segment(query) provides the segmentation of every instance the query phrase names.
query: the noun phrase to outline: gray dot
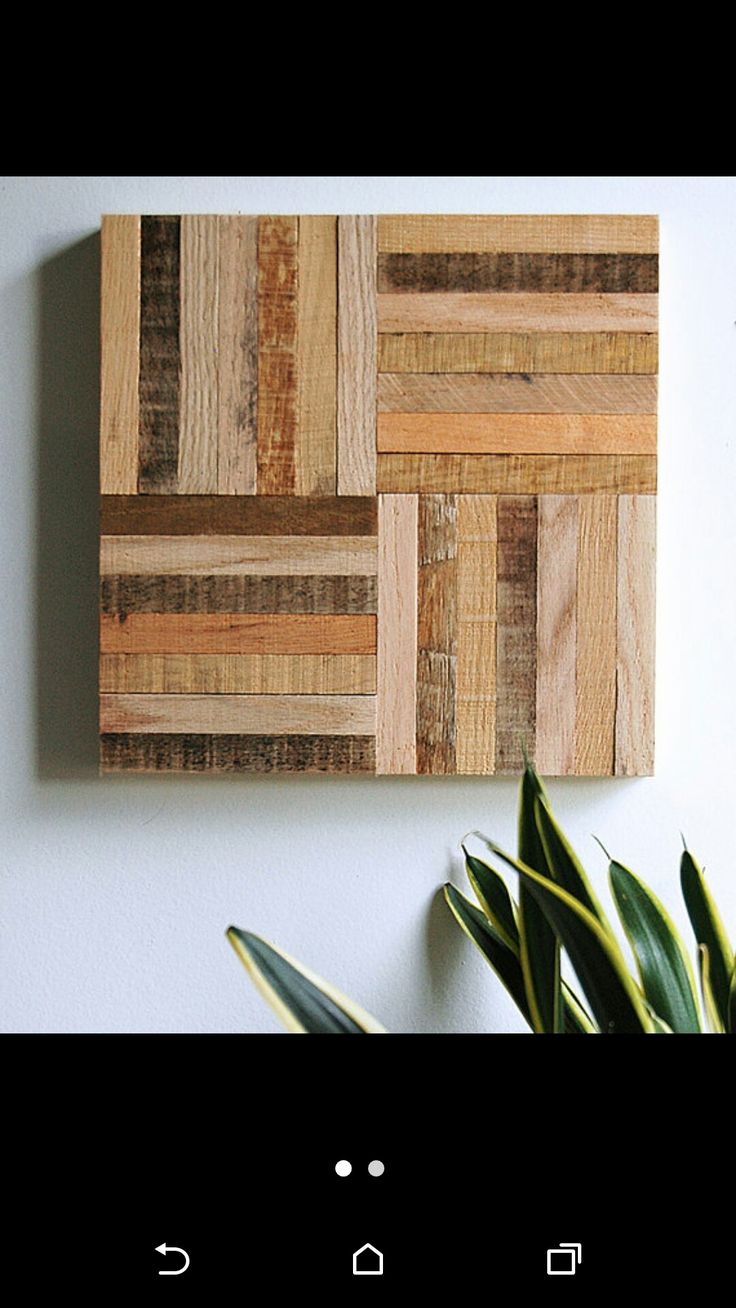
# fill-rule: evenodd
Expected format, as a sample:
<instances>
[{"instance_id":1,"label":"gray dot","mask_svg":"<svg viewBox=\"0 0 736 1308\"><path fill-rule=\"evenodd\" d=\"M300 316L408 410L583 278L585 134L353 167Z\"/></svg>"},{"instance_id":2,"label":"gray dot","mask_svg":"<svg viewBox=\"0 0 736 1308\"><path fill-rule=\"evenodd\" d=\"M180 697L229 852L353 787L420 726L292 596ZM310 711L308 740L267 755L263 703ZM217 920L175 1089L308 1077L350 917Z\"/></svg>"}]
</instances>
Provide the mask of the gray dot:
<instances>
[{"instance_id":1,"label":"gray dot","mask_svg":"<svg viewBox=\"0 0 736 1308\"><path fill-rule=\"evenodd\" d=\"M344 1177L349 1176L352 1171L352 1166L350 1162L346 1160L339 1160L335 1166L335 1171L339 1177Z\"/></svg>"},{"instance_id":2,"label":"gray dot","mask_svg":"<svg viewBox=\"0 0 736 1308\"><path fill-rule=\"evenodd\" d=\"M379 1160L372 1160L368 1167L369 1174L374 1177L379 1177L383 1175L385 1170L383 1162Z\"/></svg>"}]
</instances>

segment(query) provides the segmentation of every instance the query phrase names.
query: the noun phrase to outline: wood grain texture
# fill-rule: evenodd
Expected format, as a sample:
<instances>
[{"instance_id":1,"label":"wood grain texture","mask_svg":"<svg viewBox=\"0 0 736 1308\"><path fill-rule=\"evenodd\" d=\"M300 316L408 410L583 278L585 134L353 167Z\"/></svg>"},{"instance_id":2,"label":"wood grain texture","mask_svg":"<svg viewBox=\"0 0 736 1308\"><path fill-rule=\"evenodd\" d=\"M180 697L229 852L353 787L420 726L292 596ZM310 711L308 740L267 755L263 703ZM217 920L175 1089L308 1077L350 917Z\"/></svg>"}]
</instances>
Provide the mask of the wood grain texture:
<instances>
[{"instance_id":1,"label":"wood grain texture","mask_svg":"<svg viewBox=\"0 0 736 1308\"><path fill-rule=\"evenodd\" d=\"M219 415L218 360L219 272L219 234L217 217L204 215L183 215L180 221L180 343L181 368L177 492L189 494L210 494L218 491L218 437Z\"/></svg>"},{"instance_id":2,"label":"wood grain texture","mask_svg":"<svg viewBox=\"0 0 736 1308\"><path fill-rule=\"evenodd\" d=\"M294 217L260 217L258 229L258 398L257 489L259 495L278 495L293 494L295 490L295 445L297 425L297 259L298 219Z\"/></svg>"},{"instance_id":3,"label":"wood grain texture","mask_svg":"<svg viewBox=\"0 0 736 1308\"><path fill-rule=\"evenodd\" d=\"M103 217L101 229L101 367L100 390L100 481L102 493L135 494L138 488L140 299L140 217L133 215L110 215Z\"/></svg>"},{"instance_id":4,"label":"wood grain texture","mask_svg":"<svg viewBox=\"0 0 736 1308\"><path fill-rule=\"evenodd\" d=\"M641 255L601 253L596 254L534 253L426 253L380 254L378 258L378 292L446 292L654 293L658 292L658 258L656 254Z\"/></svg>"},{"instance_id":5,"label":"wood grain texture","mask_svg":"<svg viewBox=\"0 0 736 1308\"><path fill-rule=\"evenodd\" d=\"M615 770L617 775L652 776L654 768L655 582L655 501L641 496L620 496L618 503L617 697L615 739Z\"/></svg>"},{"instance_id":6,"label":"wood grain texture","mask_svg":"<svg viewBox=\"0 0 736 1308\"><path fill-rule=\"evenodd\" d=\"M490 294L474 293L421 294L407 293L386 293L377 295L377 324L380 333L422 332L461 333L528 332L617 332L644 333L657 331L657 296L630 294L531 294L498 292Z\"/></svg>"},{"instance_id":7,"label":"wood grain texture","mask_svg":"<svg viewBox=\"0 0 736 1308\"><path fill-rule=\"evenodd\" d=\"M418 535L418 500L415 495L379 497L378 629L377 640L377 711L376 772L382 774L414 774L416 770L417 589Z\"/></svg>"},{"instance_id":8,"label":"wood grain texture","mask_svg":"<svg viewBox=\"0 0 736 1308\"><path fill-rule=\"evenodd\" d=\"M375 768L375 738L371 736L304 735L184 734L151 734L105 733L101 738L101 772L133 771L139 773L175 772L216 773L248 772L261 773L282 772L334 774L348 773L372 773Z\"/></svg>"},{"instance_id":9,"label":"wood grain texture","mask_svg":"<svg viewBox=\"0 0 736 1308\"><path fill-rule=\"evenodd\" d=\"M617 585L617 496L582 496L578 502L579 530L577 580L577 628L575 736L576 740L575 771L577 775L610 776L614 770L614 736L616 705Z\"/></svg>"},{"instance_id":10,"label":"wood grain texture","mask_svg":"<svg viewBox=\"0 0 736 1308\"><path fill-rule=\"evenodd\" d=\"M418 614L417 647L417 772L421 774L443 774L456 772L457 583L457 502L453 495L420 496L418 504Z\"/></svg>"},{"instance_id":11,"label":"wood grain texture","mask_svg":"<svg viewBox=\"0 0 736 1308\"><path fill-rule=\"evenodd\" d=\"M218 220L219 258L218 281L218 363L217 492L222 495L255 494L257 479L258 303L258 217L221 215Z\"/></svg>"},{"instance_id":12,"label":"wood grain texture","mask_svg":"<svg viewBox=\"0 0 736 1308\"><path fill-rule=\"evenodd\" d=\"M537 624L536 735L535 764L540 774L555 776L574 774L576 757L576 647L578 536L578 499L573 496L544 496L538 498L537 588Z\"/></svg>"},{"instance_id":13,"label":"wood grain texture","mask_svg":"<svg viewBox=\"0 0 736 1308\"><path fill-rule=\"evenodd\" d=\"M444 454L449 453L474 454L656 455L657 419L648 415L498 413L378 413L377 446L379 452Z\"/></svg>"},{"instance_id":14,"label":"wood grain texture","mask_svg":"<svg viewBox=\"0 0 736 1308\"><path fill-rule=\"evenodd\" d=\"M375 734L375 697L368 695L335 696L331 695L151 695L101 694L100 699L100 732L123 732L214 733L350 735Z\"/></svg>"},{"instance_id":15,"label":"wood grain texture","mask_svg":"<svg viewBox=\"0 0 736 1308\"><path fill-rule=\"evenodd\" d=\"M122 616L133 613L166 613L349 614L377 612L376 576L284 575L235 576L128 574L102 577L100 592L101 613Z\"/></svg>"},{"instance_id":16,"label":"wood grain texture","mask_svg":"<svg viewBox=\"0 0 736 1308\"><path fill-rule=\"evenodd\" d=\"M377 528L377 502L375 497L330 497L308 498L281 496L244 496L103 496L101 502L101 534L106 535L149 535L159 537L171 535L243 536L342 536L375 535Z\"/></svg>"},{"instance_id":17,"label":"wood grain texture","mask_svg":"<svg viewBox=\"0 0 736 1308\"><path fill-rule=\"evenodd\" d=\"M365 215L338 218L338 277L339 281L338 326L337 447L337 489L339 495L375 495L376 334L376 218Z\"/></svg>"},{"instance_id":18,"label":"wood grain texture","mask_svg":"<svg viewBox=\"0 0 736 1308\"><path fill-rule=\"evenodd\" d=\"M378 459L378 488L381 493L572 494L612 493L654 494L656 490L656 457L629 455L613 456L543 455L379 454Z\"/></svg>"},{"instance_id":19,"label":"wood grain texture","mask_svg":"<svg viewBox=\"0 0 736 1308\"><path fill-rule=\"evenodd\" d=\"M489 774L495 771L496 658L497 500L491 496L458 496L457 702L456 707L456 772L463 774Z\"/></svg>"},{"instance_id":20,"label":"wood grain texture","mask_svg":"<svg viewBox=\"0 0 736 1308\"><path fill-rule=\"evenodd\" d=\"M376 655L206 655L102 654L100 662L100 691L104 693L197 694L310 694L315 695L376 694Z\"/></svg>"},{"instance_id":21,"label":"wood grain texture","mask_svg":"<svg viewBox=\"0 0 736 1308\"><path fill-rule=\"evenodd\" d=\"M517 774L523 768L523 750L533 759L536 745L537 502L535 496L499 496L497 508L497 695L496 718L496 772Z\"/></svg>"},{"instance_id":22,"label":"wood grain texture","mask_svg":"<svg viewBox=\"0 0 736 1308\"><path fill-rule=\"evenodd\" d=\"M138 488L141 494L172 493L177 491L180 376L180 218L173 216L143 216L141 220L140 299L139 437L139 459Z\"/></svg>"},{"instance_id":23,"label":"wood grain texture","mask_svg":"<svg viewBox=\"0 0 736 1308\"><path fill-rule=\"evenodd\" d=\"M656 254L658 250L658 221L655 216L627 215L424 215L381 215L378 219L378 248L380 253L515 253L633 253Z\"/></svg>"},{"instance_id":24,"label":"wood grain texture","mask_svg":"<svg viewBox=\"0 0 736 1308\"><path fill-rule=\"evenodd\" d=\"M376 617L369 615L309 615L193 614L131 614L124 621L102 614L100 621L100 648L102 653L191 653L374 654L376 650Z\"/></svg>"},{"instance_id":25,"label":"wood grain texture","mask_svg":"<svg viewBox=\"0 0 736 1308\"><path fill-rule=\"evenodd\" d=\"M657 382L655 377L626 375L475 373L381 373L378 378L378 413L415 413L634 414L655 415L657 408ZM379 441L382 420L379 416Z\"/></svg>"},{"instance_id":26,"label":"wood grain texture","mask_svg":"<svg viewBox=\"0 0 736 1308\"><path fill-rule=\"evenodd\" d=\"M375 536L194 536L102 536L100 546L100 572L102 576L139 574L216 576L220 575L287 576L306 575L373 576L377 570L377 540Z\"/></svg>"},{"instance_id":27,"label":"wood grain texture","mask_svg":"<svg viewBox=\"0 0 736 1308\"><path fill-rule=\"evenodd\" d=\"M378 368L380 373L424 373L605 374L656 374L658 364L658 337L656 333L604 332L592 333L575 332L486 333L423 333L379 334L378 339Z\"/></svg>"},{"instance_id":28,"label":"wood grain texture","mask_svg":"<svg viewBox=\"0 0 736 1308\"><path fill-rule=\"evenodd\" d=\"M298 495L323 495L336 493L337 454L337 218L330 216L301 216L299 220L298 253L298 336L297 359L298 383L298 422L295 440L295 490Z\"/></svg>"}]
</instances>

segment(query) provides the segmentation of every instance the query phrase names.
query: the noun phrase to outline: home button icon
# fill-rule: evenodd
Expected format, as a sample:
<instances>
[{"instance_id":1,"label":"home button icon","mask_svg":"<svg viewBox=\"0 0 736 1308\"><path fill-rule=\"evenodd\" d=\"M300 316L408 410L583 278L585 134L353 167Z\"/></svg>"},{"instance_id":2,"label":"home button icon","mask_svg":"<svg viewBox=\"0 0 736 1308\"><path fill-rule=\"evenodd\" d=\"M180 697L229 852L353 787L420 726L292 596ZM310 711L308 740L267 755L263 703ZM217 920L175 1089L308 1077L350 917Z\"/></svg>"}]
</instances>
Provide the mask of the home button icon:
<instances>
[{"instance_id":1,"label":"home button icon","mask_svg":"<svg viewBox=\"0 0 736 1308\"><path fill-rule=\"evenodd\" d=\"M353 1254L353 1275L383 1275L383 1254L370 1244L366 1243Z\"/></svg>"}]
</instances>

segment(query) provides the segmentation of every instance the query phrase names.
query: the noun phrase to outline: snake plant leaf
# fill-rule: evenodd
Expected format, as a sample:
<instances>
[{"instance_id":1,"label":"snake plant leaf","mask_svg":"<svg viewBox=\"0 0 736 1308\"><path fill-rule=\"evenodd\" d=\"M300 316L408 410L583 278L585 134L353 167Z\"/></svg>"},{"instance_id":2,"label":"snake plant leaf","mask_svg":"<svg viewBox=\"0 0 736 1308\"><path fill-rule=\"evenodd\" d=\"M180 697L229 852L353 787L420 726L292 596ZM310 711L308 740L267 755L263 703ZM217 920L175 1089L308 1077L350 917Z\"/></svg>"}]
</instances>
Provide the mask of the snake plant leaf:
<instances>
[{"instance_id":1,"label":"snake plant leaf","mask_svg":"<svg viewBox=\"0 0 736 1308\"><path fill-rule=\"evenodd\" d=\"M467 874L474 891L484 913L495 929L508 946L518 954L519 950L519 931L513 902L503 878L487 864L469 853L463 844Z\"/></svg>"},{"instance_id":2,"label":"snake plant leaf","mask_svg":"<svg viewBox=\"0 0 736 1308\"><path fill-rule=\"evenodd\" d=\"M444 885L444 895L449 907L462 929L484 956L506 988L527 1022L532 1025L527 1003L519 957L506 943L480 910L473 905L451 882Z\"/></svg>"},{"instance_id":3,"label":"snake plant leaf","mask_svg":"<svg viewBox=\"0 0 736 1308\"><path fill-rule=\"evenodd\" d=\"M709 982L722 1027L728 1030L729 990L734 963L733 955L723 923L702 871L686 848L682 854L680 871L682 892L692 927L698 946L706 946L708 953Z\"/></svg>"},{"instance_id":4,"label":"snake plant leaf","mask_svg":"<svg viewBox=\"0 0 736 1308\"><path fill-rule=\"evenodd\" d=\"M548 876L589 910L614 941L615 937L581 863L552 814L548 805L538 795L534 801L534 815L549 868Z\"/></svg>"},{"instance_id":5,"label":"snake plant leaf","mask_svg":"<svg viewBox=\"0 0 736 1308\"><path fill-rule=\"evenodd\" d=\"M567 983L563 980L561 984L561 989L563 1006L564 1034L597 1034L597 1029L583 1006Z\"/></svg>"},{"instance_id":6,"label":"snake plant leaf","mask_svg":"<svg viewBox=\"0 0 736 1308\"><path fill-rule=\"evenodd\" d=\"M698 949L700 964L700 976L704 1007L710 1030L715 1034L723 1034L726 1029L716 1002L711 979L711 965L710 952L707 946L700 944Z\"/></svg>"},{"instance_id":7,"label":"snake plant leaf","mask_svg":"<svg viewBox=\"0 0 736 1308\"><path fill-rule=\"evenodd\" d=\"M736 965L731 978L729 997L729 1018L728 1031L732 1034L736 1034Z\"/></svg>"},{"instance_id":8,"label":"snake plant leaf","mask_svg":"<svg viewBox=\"0 0 736 1308\"><path fill-rule=\"evenodd\" d=\"M672 1034L672 1028L660 1017L646 1000L644 1002L654 1027L654 1033L665 1034Z\"/></svg>"},{"instance_id":9,"label":"snake plant leaf","mask_svg":"<svg viewBox=\"0 0 736 1308\"><path fill-rule=\"evenodd\" d=\"M521 961L529 1007L535 1031L558 1033L564 1027L560 982L560 955L559 942L544 913L523 882L519 886L519 914ZM520 786L518 821L518 847L520 860L542 875L552 876L535 818L535 802L546 803L546 793L536 772L527 759Z\"/></svg>"},{"instance_id":10,"label":"snake plant leaf","mask_svg":"<svg viewBox=\"0 0 736 1308\"><path fill-rule=\"evenodd\" d=\"M329 984L282 951L256 935L233 926L227 929L227 937L257 988L289 1031L293 1033L348 1034L384 1033L384 1029L373 1017Z\"/></svg>"},{"instance_id":11,"label":"snake plant leaf","mask_svg":"<svg viewBox=\"0 0 736 1308\"><path fill-rule=\"evenodd\" d=\"M612 894L624 929L635 957L644 995L654 1011L674 1033L699 1033L701 1029L697 1003L695 978L683 944L673 922L656 896L631 870L613 859L609 867L609 880Z\"/></svg>"}]
</instances>

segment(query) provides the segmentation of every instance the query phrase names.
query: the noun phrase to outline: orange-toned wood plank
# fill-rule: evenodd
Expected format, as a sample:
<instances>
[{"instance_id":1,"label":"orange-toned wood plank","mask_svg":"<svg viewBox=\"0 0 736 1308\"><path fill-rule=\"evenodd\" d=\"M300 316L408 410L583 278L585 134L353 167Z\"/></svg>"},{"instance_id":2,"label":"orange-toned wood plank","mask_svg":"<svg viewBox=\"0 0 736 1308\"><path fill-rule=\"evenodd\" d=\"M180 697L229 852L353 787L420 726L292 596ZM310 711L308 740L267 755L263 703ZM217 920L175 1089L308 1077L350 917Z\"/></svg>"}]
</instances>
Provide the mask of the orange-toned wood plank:
<instances>
[{"instance_id":1,"label":"orange-toned wood plank","mask_svg":"<svg viewBox=\"0 0 736 1308\"><path fill-rule=\"evenodd\" d=\"M336 492L337 388L337 218L330 216L301 216L299 220L298 255L298 335L297 358L298 384L298 421L295 442L295 490L299 495L327 495Z\"/></svg>"},{"instance_id":2,"label":"orange-toned wood plank","mask_svg":"<svg viewBox=\"0 0 736 1308\"><path fill-rule=\"evenodd\" d=\"M578 497L542 495L538 499L536 740L535 764L541 775L571 775L575 770L576 678L576 605L578 549Z\"/></svg>"},{"instance_id":3,"label":"orange-toned wood plank","mask_svg":"<svg viewBox=\"0 0 736 1308\"><path fill-rule=\"evenodd\" d=\"M378 413L422 413L627 414L655 414L657 409L657 381L655 377L596 374L569 374L461 373L381 373L378 379Z\"/></svg>"},{"instance_id":4,"label":"orange-toned wood plank","mask_svg":"<svg viewBox=\"0 0 736 1308\"><path fill-rule=\"evenodd\" d=\"M297 422L297 259L298 217L260 217L258 231L258 415L257 488L260 495L293 494L295 489L295 442Z\"/></svg>"},{"instance_id":5,"label":"orange-toned wood plank","mask_svg":"<svg viewBox=\"0 0 736 1308\"><path fill-rule=\"evenodd\" d=\"M656 332L658 323L657 294L475 293L383 293L376 296L378 329L382 333L413 332L563 332Z\"/></svg>"},{"instance_id":6,"label":"orange-toned wood plank","mask_svg":"<svg viewBox=\"0 0 736 1308\"><path fill-rule=\"evenodd\" d=\"M614 772L614 736L616 705L617 515L617 497L612 495L582 496L578 502L579 530L578 538L576 664L575 771L577 775L607 776Z\"/></svg>"},{"instance_id":7,"label":"orange-toned wood plank","mask_svg":"<svg viewBox=\"0 0 736 1308\"><path fill-rule=\"evenodd\" d=\"M379 454L378 459L378 489L382 493L580 494L614 492L623 493L654 494L656 490L656 459L650 456L628 455L587 456L569 455L543 455Z\"/></svg>"},{"instance_id":8,"label":"orange-toned wood plank","mask_svg":"<svg viewBox=\"0 0 736 1308\"><path fill-rule=\"evenodd\" d=\"M458 547L456 758L456 771L463 774L489 774L495 772L496 667L497 501L495 496L458 496Z\"/></svg>"},{"instance_id":9,"label":"orange-toned wood plank","mask_svg":"<svg viewBox=\"0 0 736 1308\"><path fill-rule=\"evenodd\" d=\"M100 691L104 693L175 694L376 694L376 655L181 654L102 654L100 661Z\"/></svg>"},{"instance_id":10,"label":"orange-toned wood plank","mask_svg":"<svg viewBox=\"0 0 736 1308\"><path fill-rule=\"evenodd\" d=\"M135 215L107 215L102 218L101 237L101 350L100 435L100 477L102 493L133 494L137 492L138 476L139 404L140 267L140 217Z\"/></svg>"},{"instance_id":11,"label":"orange-toned wood plank","mask_svg":"<svg viewBox=\"0 0 736 1308\"><path fill-rule=\"evenodd\" d=\"M259 734L323 734L338 735L375 734L375 696L281 695L104 695L100 697L100 732L171 732L176 733L219 732Z\"/></svg>"},{"instance_id":12,"label":"orange-toned wood plank","mask_svg":"<svg viewBox=\"0 0 736 1308\"><path fill-rule=\"evenodd\" d=\"M657 418L651 415L567 414L526 413L378 413L377 440L379 453L542 454L613 455L629 454L656 455Z\"/></svg>"},{"instance_id":13,"label":"orange-toned wood plank","mask_svg":"<svg viewBox=\"0 0 736 1308\"><path fill-rule=\"evenodd\" d=\"M418 497L409 495L379 497L378 629L376 773L395 774L416 774L417 587Z\"/></svg>"},{"instance_id":14,"label":"orange-toned wood plank","mask_svg":"<svg viewBox=\"0 0 736 1308\"><path fill-rule=\"evenodd\" d=\"M180 336L181 370L177 491L184 494L201 494L216 493L218 488L217 460L218 450L218 296L219 260L218 219L214 216L190 214L182 216L180 232Z\"/></svg>"},{"instance_id":15,"label":"orange-toned wood plank","mask_svg":"<svg viewBox=\"0 0 736 1308\"><path fill-rule=\"evenodd\" d=\"M162 614L131 614L123 621L104 614L100 622L100 648L102 653L245 653L324 654L339 653L371 654L376 652L376 617L372 615L344 615Z\"/></svg>"},{"instance_id":16,"label":"orange-toned wood plank","mask_svg":"<svg viewBox=\"0 0 736 1308\"><path fill-rule=\"evenodd\" d=\"M658 253L658 220L656 216L632 215L424 215L381 215L378 220L378 248L380 252L477 253L515 252L532 253Z\"/></svg>"},{"instance_id":17,"label":"orange-toned wood plank","mask_svg":"<svg viewBox=\"0 0 736 1308\"><path fill-rule=\"evenodd\" d=\"M258 217L219 215L218 222L220 254L218 284L218 374L217 491L223 495L243 495L256 493L257 468L258 304Z\"/></svg>"},{"instance_id":18,"label":"orange-toned wood plank","mask_svg":"<svg viewBox=\"0 0 736 1308\"><path fill-rule=\"evenodd\" d=\"M338 218L338 384L337 407L337 487L339 495L375 495L376 336L376 218L368 215L348 216Z\"/></svg>"},{"instance_id":19,"label":"orange-toned wood plank","mask_svg":"<svg viewBox=\"0 0 736 1308\"><path fill-rule=\"evenodd\" d=\"M421 333L379 334L378 339L378 368L380 373L446 373L463 374L488 373L553 374L653 374L657 373L658 339L657 333L599 332L576 332Z\"/></svg>"},{"instance_id":20,"label":"orange-toned wood plank","mask_svg":"<svg viewBox=\"0 0 736 1308\"><path fill-rule=\"evenodd\" d=\"M620 496L618 504L617 690L615 766L616 775L652 776L654 768L654 670L655 648L655 500L640 496Z\"/></svg>"},{"instance_id":21,"label":"orange-toned wood plank","mask_svg":"<svg viewBox=\"0 0 736 1308\"><path fill-rule=\"evenodd\" d=\"M100 552L100 574L105 575L147 574L170 575L304 575L367 576L377 574L377 541L375 536L297 536L132 536L102 536Z\"/></svg>"}]
</instances>

